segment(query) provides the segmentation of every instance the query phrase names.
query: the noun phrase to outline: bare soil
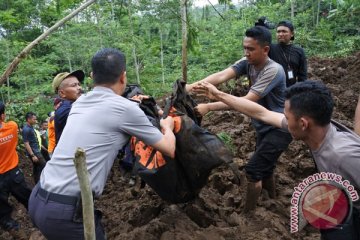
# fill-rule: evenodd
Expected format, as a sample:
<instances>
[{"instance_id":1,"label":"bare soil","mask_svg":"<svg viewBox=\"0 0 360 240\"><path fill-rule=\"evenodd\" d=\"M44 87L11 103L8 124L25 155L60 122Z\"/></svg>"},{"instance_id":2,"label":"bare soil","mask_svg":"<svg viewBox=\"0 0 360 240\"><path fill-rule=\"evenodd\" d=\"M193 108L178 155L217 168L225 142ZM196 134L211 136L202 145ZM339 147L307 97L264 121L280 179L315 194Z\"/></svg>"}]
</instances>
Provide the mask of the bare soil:
<instances>
[{"instance_id":1,"label":"bare soil","mask_svg":"<svg viewBox=\"0 0 360 240\"><path fill-rule=\"evenodd\" d=\"M197 240L240 239L256 240L277 239L319 239L319 234L317 230L308 226L298 233L290 234L290 199L294 188L306 177L316 171L308 149L303 143L294 140L288 149L279 159L276 170L277 196L275 200L269 199L266 192L263 193L253 216L244 215L242 206L244 201L245 191L244 182L240 186L235 184L234 177L231 171L225 167L220 167L213 171L206 186L202 190L196 200L185 204L170 204L162 200L147 186L139 191L136 186L130 186L127 179L122 176L116 163L108 180L103 196L95 204L104 214L103 221L109 239L120 240L144 239L149 240L172 240L193 239ZM325 82L334 95L336 106L333 118L352 128L354 113L360 90L359 78L360 74L360 51L352 56L346 58L334 59L313 58L309 59L309 79L319 79ZM216 134L224 132L231 136L235 156L234 160L241 166L245 165L254 150L255 134L248 117L233 111L225 111L208 114L203 121L203 126ZM34 233L33 239L42 239L37 233L23 207L12 198L10 199L15 208L13 216L20 224L29 236ZM32 167L29 161L21 155L21 167L24 171L28 182L32 185L31 171ZM0 239L11 239L9 234L1 230Z\"/></svg>"}]
</instances>

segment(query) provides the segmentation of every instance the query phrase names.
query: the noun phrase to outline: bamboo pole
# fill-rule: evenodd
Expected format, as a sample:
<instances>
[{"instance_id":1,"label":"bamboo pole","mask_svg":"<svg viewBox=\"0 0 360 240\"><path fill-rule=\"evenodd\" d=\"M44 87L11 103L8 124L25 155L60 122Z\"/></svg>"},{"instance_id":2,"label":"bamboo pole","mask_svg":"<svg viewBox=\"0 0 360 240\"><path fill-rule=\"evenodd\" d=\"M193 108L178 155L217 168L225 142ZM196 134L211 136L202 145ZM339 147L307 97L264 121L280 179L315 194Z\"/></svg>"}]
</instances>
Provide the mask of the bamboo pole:
<instances>
[{"instance_id":1,"label":"bamboo pole","mask_svg":"<svg viewBox=\"0 0 360 240\"><path fill-rule=\"evenodd\" d=\"M20 62L20 61L26 57L33 47L34 47L47 37L49 35L63 25L69 20L72 18L84 9L92 4L97 0L89 0L81 6L59 21L42 34L32 42L28 45L18 54L7 68L0 78L0 86L1 86L14 70Z\"/></svg>"},{"instance_id":2,"label":"bamboo pole","mask_svg":"<svg viewBox=\"0 0 360 240\"><path fill-rule=\"evenodd\" d=\"M74 162L76 170L80 185L82 202L83 218L84 230L84 234L85 240L96 240L95 228L94 211L94 206L92 193L89 180L89 174L87 169L85 152L82 148L78 148L75 154Z\"/></svg>"}]
</instances>

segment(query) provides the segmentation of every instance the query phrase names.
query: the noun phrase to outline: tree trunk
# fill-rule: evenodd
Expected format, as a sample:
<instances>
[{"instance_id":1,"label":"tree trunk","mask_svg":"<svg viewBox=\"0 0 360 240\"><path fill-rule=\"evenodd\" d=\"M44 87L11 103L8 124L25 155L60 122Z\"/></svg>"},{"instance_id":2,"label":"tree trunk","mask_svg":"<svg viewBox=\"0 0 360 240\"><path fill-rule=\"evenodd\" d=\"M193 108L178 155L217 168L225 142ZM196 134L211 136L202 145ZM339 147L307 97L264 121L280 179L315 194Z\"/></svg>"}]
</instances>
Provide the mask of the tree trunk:
<instances>
[{"instance_id":1,"label":"tree trunk","mask_svg":"<svg viewBox=\"0 0 360 240\"><path fill-rule=\"evenodd\" d=\"M317 19L316 15L317 9L316 10L317 0L313 0L312 3L312 10L313 18L312 16L313 21L313 25L316 26L316 19Z\"/></svg>"},{"instance_id":2,"label":"tree trunk","mask_svg":"<svg viewBox=\"0 0 360 240\"><path fill-rule=\"evenodd\" d=\"M293 22L294 21L294 17L295 5L295 0L291 0L291 21Z\"/></svg>"},{"instance_id":3,"label":"tree trunk","mask_svg":"<svg viewBox=\"0 0 360 240\"><path fill-rule=\"evenodd\" d=\"M92 4L97 0L89 0L81 6L59 21L45 32L42 34L22 50L15 58L2 75L0 79L0 87L3 83L10 75L20 62L20 61L26 57L33 47L34 47L38 44L53 32L63 25L69 20L71 19L84 9Z\"/></svg>"},{"instance_id":4,"label":"tree trunk","mask_svg":"<svg viewBox=\"0 0 360 240\"><path fill-rule=\"evenodd\" d=\"M114 6L113 0L110 1L111 7L111 16L113 23L115 21L115 17Z\"/></svg>"},{"instance_id":5,"label":"tree trunk","mask_svg":"<svg viewBox=\"0 0 360 240\"><path fill-rule=\"evenodd\" d=\"M95 228L94 207L93 199L92 190L89 179L89 175L87 167L86 160L85 152L82 148L77 148L75 155L74 162L79 182L81 192L82 206L83 214L84 234L85 240L96 240Z\"/></svg>"},{"instance_id":6,"label":"tree trunk","mask_svg":"<svg viewBox=\"0 0 360 240\"><path fill-rule=\"evenodd\" d=\"M71 60L68 54L67 53L67 58L69 67L69 71L72 72L72 67Z\"/></svg>"},{"instance_id":7,"label":"tree trunk","mask_svg":"<svg viewBox=\"0 0 360 240\"><path fill-rule=\"evenodd\" d=\"M320 8L320 0L318 0L317 3L317 8L316 21L316 25L317 27L319 22Z\"/></svg>"},{"instance_id":8,"label":"tree trunk","mask_svg":"<svg viewBox=\"0 0 360 240\"><path fill-rule=\"evenodd\" d=\"M129 20L130 26L130 30L132 38L133 45L132 54L133 55L135 71L136 75L137 83L140 84L139 63L138 65L138 63L136 51L136 45L134 35L132 19L131 10L131 1L129 1L128 10Z\"/></svg>"},{"instance_id":9,"label":"tree trunk","mask_svg":"<svg viewBox=\"0 0 360 240\"><path fill-rule=\"evenodd\" d=\"M64 49L64 57L67 59L69 72L72 72L72 68L71 53L70 48L71 50L71 43L67 42L69 41L64 41L63 45ZM64 26L64 32L67 36L68 29L67 26Z\"/></svg>"},{"instance_id":10,"label":"tree trunk","mask_svg":"<svg viewBox=\"0 0 360 240\"><path fill-rule=\"evenodd\" d=\"M176 39L179 39L180 38L179 27L179 23L180 22L176 21ZM179 49L180 48L176 47L176 52L178 56L179 54ZM176 40L176 44L177 46L177 42ZM182 21L181 18L180 21Z\"/></svg>"},{"instance_id":11,"label":"tree trunk","mask_svg":"<svg viewBox=\"0 0 360 240\"><path fill-rule=\"evenodd\" d=\"M162 79L163 85L165 85L165 81L164 64L163 49L163 40L162 27L160 26L160 46L161 50L160 48L161 52L160 50L161 63L162 75Z\"/></svg>"},{"instance_id":12,"label":"tree trunk","mask_svg":"<svg viewBox=\"0 0 360 240\"><path fill-rule=\"evenodd\" d=\"M2 102L5 103L7 101L5 101L2 89L1 87L0 89L2 100Z\"/></svg>"},{"instance_id":13,"label":"tree trunk","mask_svg":"<svg viewBox=\"0 0 360 240\"><path fill-rule=\"evenodd\" d=\"M182 28L182 80L186 82L187 82L187 20L186 13L187 9L186 8L187 0L181 0L181 10Z\"/></svg>"},{"instance_id":14,"label":"tree trunk","mask_svg":"<svg viewBox=\"0 0 360 240\"><path fill-rule=\"evenodd\" d=\"M9 81L9 77L8 75L6 79L7 81L7 97L8 97L7 101L10 101L10 86ZM7 53L7 62L10 62L10 51L9 46L7 41L6 39ZM0 85L1 87L1 83Z\"/></svg>"},{"instance_id":15,"label":"tree trunk","mask_svg":"<svg viewBox=\"0 0 360 240\"><path fill-rule=\"evenodd\" d=\"M102 35L103 35L100 23L101 22L101 18L100 17L101 13L97 12L101 10L97 9L95 12L96 19L97 23L96 26L98 31L99 41L100 48L103 48L103 40Z\"/></svg>"}]
</instances>

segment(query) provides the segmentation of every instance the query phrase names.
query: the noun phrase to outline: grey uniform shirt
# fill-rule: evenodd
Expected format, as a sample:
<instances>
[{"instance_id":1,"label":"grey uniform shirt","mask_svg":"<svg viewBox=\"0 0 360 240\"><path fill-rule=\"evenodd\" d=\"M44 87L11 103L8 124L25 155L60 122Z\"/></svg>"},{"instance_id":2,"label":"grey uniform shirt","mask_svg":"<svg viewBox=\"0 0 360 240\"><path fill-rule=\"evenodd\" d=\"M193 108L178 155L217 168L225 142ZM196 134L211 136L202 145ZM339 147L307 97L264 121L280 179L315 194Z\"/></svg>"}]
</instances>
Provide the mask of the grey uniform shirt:
<instances>
[{"instance_id":1,"label":"grey uniform shirt","mask_svg":"<svg viewBox=\"0 0 360 240\"><path fill-rule=\"evenodd\" d=\"M65 127L63 131L62 136L53 154L52 158L46 165L42 172L40 180L40 186L44 189L50 192L72 196L76 196L80 194L80 189L73 160L76 149L80 147L84 149L86 154L86 160L89 173L92 190L96 196L101 195L109 173L118 152L128 141L130 136L134 136L142 140L147 144L152 145L162 139L162 133L149 122L143 111L139 108L138 104L128 100L114 93L111 89L103 87L95 87L93 91L83 95L73 104Z\"/></svg>"},{"instance_id":2,"label":"grey uniform shirt","mask_svg":"<svg viewBox=\"0 0 360 240\"><path fill-rule=\"evenodd\" d=\"M245 57L239 61L235 63L232 67L236 74L236 78L238 78L242 75L247 75L251 83L250 91L261 97L258 103L268 109L268 110L283 113L284 108L285 96L284 92L286 87L286 79L284 71L281 65L277 63L269 58L268 59L264 67L260 70L256 70L253 65L248 64L246 60L244 65ZM252 123L258 133L263 133L275 128L260 121L253 119Z\"/></svg>"},{"instance_id":3,"label":"grey uniform shirt","mask_svg":"<svg viewBox=\"0 0 360 240\"><path fill-rule=\"evenodd\" d=\"M342 181L347 180L352 184L360 195L360 137L344 126L338 123L334 122L330 124L323 142L318 150L311 150L318 172L326 172L335 173L342 176ZM287 123L284 117L282 127L287 129ZM353 205L360 210L360 201L358 201Z\"/></svg>"}]
</instances>

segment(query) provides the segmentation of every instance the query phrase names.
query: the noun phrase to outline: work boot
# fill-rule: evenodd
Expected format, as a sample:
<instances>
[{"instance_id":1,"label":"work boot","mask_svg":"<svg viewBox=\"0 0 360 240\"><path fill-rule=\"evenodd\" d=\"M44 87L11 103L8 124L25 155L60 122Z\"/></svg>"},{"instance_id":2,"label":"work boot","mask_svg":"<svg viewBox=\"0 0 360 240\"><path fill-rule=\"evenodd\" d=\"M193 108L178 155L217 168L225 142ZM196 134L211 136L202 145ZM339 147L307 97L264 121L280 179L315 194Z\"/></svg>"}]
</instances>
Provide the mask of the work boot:
<instances>
[{"instance_id":1,"label":"work boot","mask_svg":"<svg viewBox=\"0 0 360 240\"><path fill-rule=\"evenodd\" d=\"M247 185L246 201L245 204L244 209L244 213L248 213L256 208L257 202L261 192L262 187L261 186L261 181L259 182L251 182L249 181Z\"/></svg>"},{"instance_id":2,"label":"work boot","mask_svg":"<svg viewBox=\"0 0 360 240\"><path fill-rule=\"evenodd\" d=\"M262 181L262 185L263 189L267 190L269 197L269 198L274 199L276 198L276 194L275 179L274 174L272 174L272 175L268 177L263 179Z\"/></svg>"}]
</instances>

